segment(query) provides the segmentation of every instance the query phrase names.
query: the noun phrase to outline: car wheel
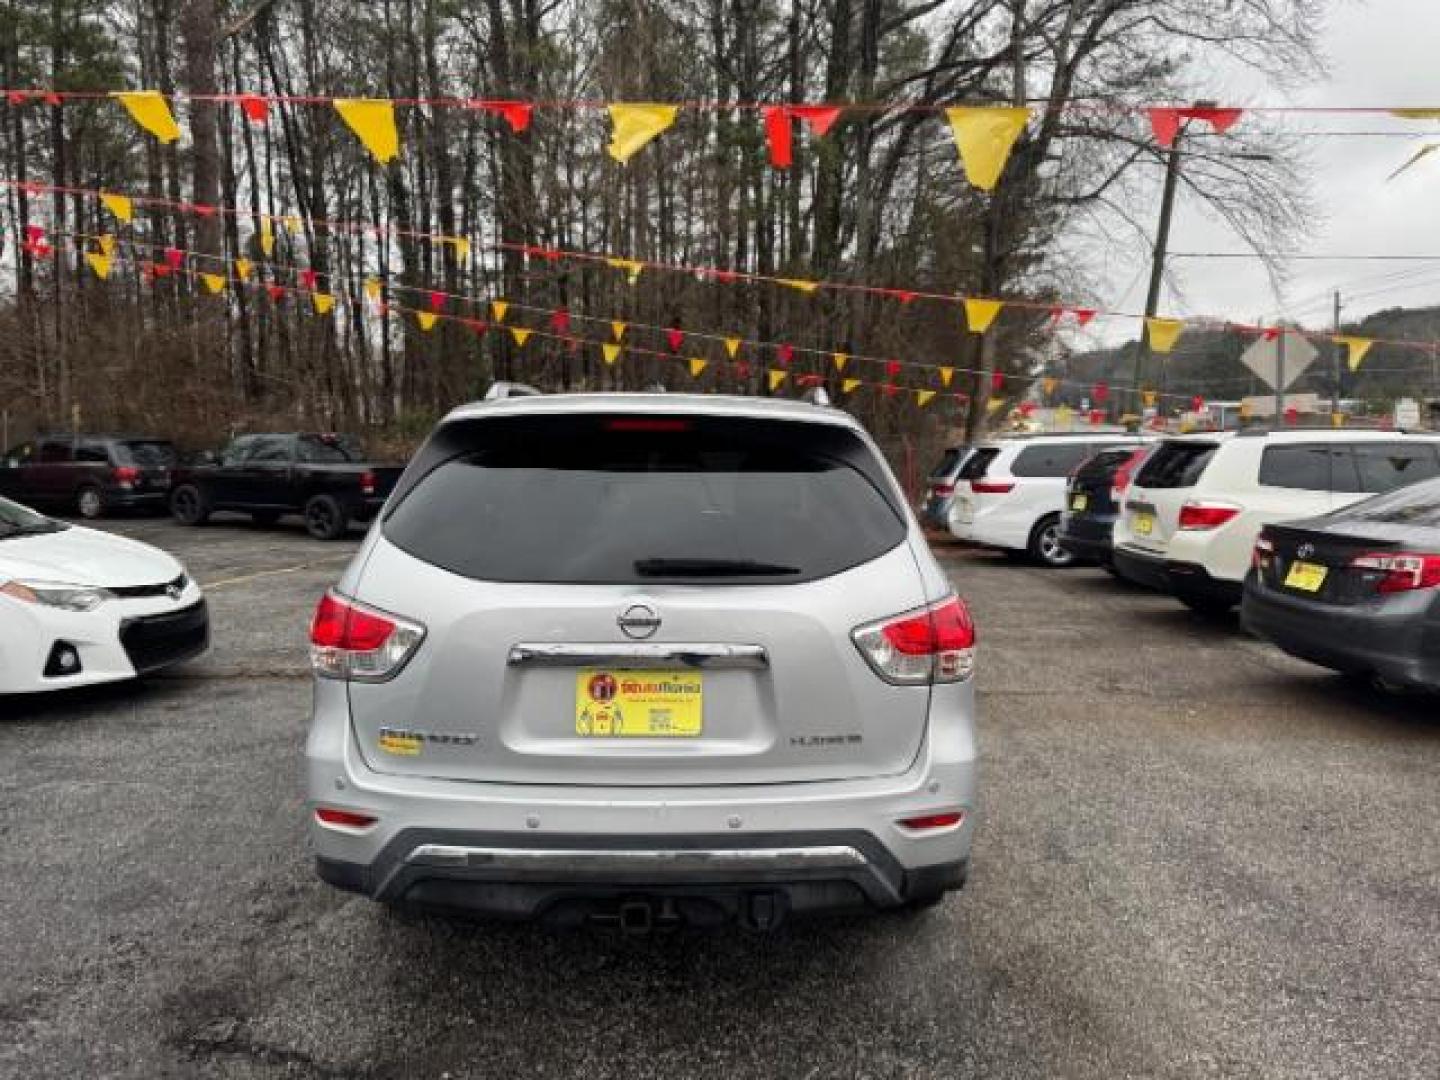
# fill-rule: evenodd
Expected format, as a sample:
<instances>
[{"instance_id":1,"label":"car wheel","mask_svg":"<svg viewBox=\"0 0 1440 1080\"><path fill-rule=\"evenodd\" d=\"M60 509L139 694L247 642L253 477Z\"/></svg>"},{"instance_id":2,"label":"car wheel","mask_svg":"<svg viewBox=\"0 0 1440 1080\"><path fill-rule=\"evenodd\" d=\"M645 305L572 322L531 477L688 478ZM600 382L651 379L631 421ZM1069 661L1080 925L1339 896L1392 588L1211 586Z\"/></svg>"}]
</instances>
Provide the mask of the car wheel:
<instances>
[{"instance_id":1,"label":"car wheel","mask_svg":"<svg viewBox=\"0 0 1440 1080\"><path fill-rule=\"evenodd\" d=\"M76 508L81 517L90 520L101 518L105 510L103 498L99 489L91 484L80 487L76 495Z\"/></svg>"},{"instance_id":2,"label":"car wheel","mask_svg":"<svg viewBox=\"0 0 1440 1080\"><path fill-rule=\"evenodd\" d=\"M1175 596L1189 609L1208 618L1222 618L1229 614L1236 604L1228 599L1205 594L1179 592Z\"/></svg>"},{"instance_id":3,"label":"car wheel","mask_svg":"<svg viewBox=\"0 0 1440 1080\"><path fill-rule=\"evenodd\" d=\"M1057 514L1041 519L1032 532L1027 549L1030 559L1040 565L1055 568L1066 567L1075 563L1075 556L1062 545L1060 538L1060 519Z\"/></svg>"},{"instance_id":4,"label":"car wheel","mask_svg":"<svg viewBox=\"0 0 1440 1080\"><path fill-rule=\"evenodd\" d=\"M336 540L344 536L348 527L348 516L338 500L331 495L321 494L311 498L305 506L304 514L306 527L311 536L317 539L328 541Z\"/></svg>"},{"instance_id":5,"label":"car wheel","mask_svg":"<svg viewBox=\"0 0 1440 1080\"><path fill-rule=\"evenodd\" d=\"M268 510L252 511L250 516L257 525L266 526L272 526L277 523L281 516L281 512Z\"/></svg>"},{"instance_id":6,"label":"car wheel","mask_svg":"<svg viewBox=\"0 0 1440 1080\"><path fill-rule=\"evenodd\" d=\"M196 485L185 484L176 488L170 495L170 507L172 516L178 523L189 526L205 525L210 513L209 503L204 494Z\"/></svg>"}]
</instances>

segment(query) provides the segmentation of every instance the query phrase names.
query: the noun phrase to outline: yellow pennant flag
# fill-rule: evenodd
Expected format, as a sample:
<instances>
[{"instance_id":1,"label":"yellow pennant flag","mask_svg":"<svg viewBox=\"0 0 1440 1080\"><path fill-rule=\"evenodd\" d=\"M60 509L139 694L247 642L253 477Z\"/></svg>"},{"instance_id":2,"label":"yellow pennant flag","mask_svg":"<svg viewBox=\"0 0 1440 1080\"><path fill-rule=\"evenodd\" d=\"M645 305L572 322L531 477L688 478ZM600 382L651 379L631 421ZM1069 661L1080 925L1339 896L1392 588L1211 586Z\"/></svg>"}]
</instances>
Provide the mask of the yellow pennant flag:
<instances>
[{"instance_id":1,"label":"yellow pennant flag","mask_svg":"<svg viewBox=\"0 0 1440 1080\"><path fill-rule=\"evenodd\" d=\"M384 164L395 158L399 150L399 140L394 118L394 106L390 101L378 99L334 99L334 107L345 122L379 163Z\"/></svg>"},{"instance_id":2,"label":"yellow pennant flag","mask_svg":"<svg viewBox=\"0 0 1440 1080\"><path fill-rule=\"evenodd\" d=\"M526 328L511 327L511 333L517 347L523 347L531 335L532 331Z\"/></svg>"},{"instance_id":3,"label":"yellow pennant flag","mask_svg":"<svg viewBox=\"0 0 1440 1080\"><path fill-rule=\"evenodd\" d=\"M87 253L85 257L88 264L97 277L103 280L107 279L110 271L111 260L109 256L101 253Z\"/></svg>"},{"instance_id":4,"label":"yellow pennant flag","mask_svg":"<svg viewBox=\"0 0 1440 1080\"><path fill-rule=\"evenodd\" d=\"M323 315L327 314L333 309L334 303L334 298L332 294L315 292L311 294L312 304L317 314Z\"/></svg>"},{"instance_id":5,"label":"yellow pennant flag","mask_svg":"<svg viewBox=\"0 0 1440 1080\"><path fill-rule=\"evenodd\" d=\"M832 354L832 358L836 371L843 372L849 358L847 354L842 352L836 352Z\"/></svg>"},{"instance_id":6,"label":"yellow pennant flag","mask_svg":"<svg viewBox=\"0 0 1440 1080\"><path fill-rule=\"evenodd\" d=\"M436 324L438 317L437 313L425 311L416 311L416 317L417 323L422 331L429 332L433 329Z\"/></svg>"},{"instance_id":7,"label":"yellow pennant flag","mask_svg":"<svg viewBox=\"0 0 1440 1080\"><path fill-rule=\"evenodd\" d=\"M207 289L212 295L222 293L226 286L226 279L223 275L211 273L201 273L199 276Z\"/></svg>"},{"instance_id":8,"label":"yellow pennant flag","mask_svg":"<svg viewBox=\"0 0 1440 1080\"><path fill-rule=\"evenodd\" d=\"M724 343L727 354L732 361L736 357L743 342L741 338L737 337L728 337L724 339Z\"/></svg>"},{"instance_id":9,"label":"yellow pennant flag","mask_svg":"<svg viewBox=\"0 0 1440 1080\"><path fill-rule=\"evenodd\" d=\"M261 226L259 233L259 245L264 255L268 258L273 255L275 244L274 230L270 221L266 220Z\"/></svg>"},{"instance_id":10,"label":"yellow pennant flag","mask_svg":"<svg viewBox=\"0 0 1440 1080\"><path fill-rule=\"evenodd\" d=\"M1069 425L1073 417L1073 409L1065 405L1063 405L1055 410L1055 420L1058 425Z\"/></svg>"},{"instance_id":11,"label":"yellow pennant flag","mask_svg":"<svg viewBox=\"0 0 1440 1080\"><path fill-rule=\"evenodd\" d=\"M953 367L941 366L938 370L942 385L947 388L951 386L954 371Z\"/></svg>"},{"instance_id":12,"label":"yellow pennant flag","mask_svg":"<svg viewBox=\"0 0 1440 1080\"><path fill-rule=\"evenodd\" d=\"M916 390L916 401L918 406L922 408L929 404L931 400L935 397L937 392L933 390Z\"/></svg>"},{"instance_id":13,"label":"yellow pennant flag","mask_svg":"<svg viewBox=\"0 0 1440 1080\"><path fill-rule=\"evenodd\" d=\"M846 395L850 394L861 385L861 380L856 378L847 378L842 381L842 393Z\"/></svg>"},{"instance_id":14,"label":"yellow pennant flag","mask_svg":"<svg viewBox=\"0 0 1440 1080\"><path fill-rule=\"evenodd\" d=\"M783 278L778 279L780 283L786 286L797 290L808 295L814 293L818 288L818 283L808 280Z\"/></svg>"},{"instance_id":15,"label":"yellow pennant flag","mask_svg":"<svg viewBox=\"0 0 1440 1080\"><path fill-rule=\"evenodd\" d=\"M1150 347L1155 353L1166 354L1171 352L1184 327L1183 320L1165 318L1147 317L1145 321Z\"/></svg>"},{"instance_id":16,"label":"yellow pennant flag","mask_svg":"<svg viewBox=\"0 0 1440 1080\"><path fill-rule=\"evenodd\" d=\"M708 365L706 360L699 358L690 358L688 364L690 375L697 378L701 375Z\"/></svg>"},{"instance_id":17,"label":"yellow pennant flag","mask_svg":"<svg viewBox=\"0 0 1440 1080\"><path fill-rule=\"evenodd\" d=\"M604 361L607 365L613 365L619 357L621 352L621 345L617 343L604 343L602 346Z\"/></svg>"},{"instance_id":18,"label":"yellow pennant flag","mask_svg":"<svg viewBox=\"0 0 1440 1080\"><path fill-rule=\"evenodd\" d=\"M769 389L772 393L786 380L787 373L784 369L768 369L768 383Z\"/></svg>"},{"instance_id":19,"label":"yellow pennant flag","mask_svg":"<svg viewBox=\"0 0 1440 1080\"><path fill-rule=\"evenodd\" d=\"M643 264L638 261L624 258L606 258L605 261L609 266L626 274L628 283L633 286L637 281L643 269Z\"/></svg>"},{"instance_id":20,"label":"yellow pennant flag","mask_svg":"<svg viewBox=\"0 0 1440 1080\"><path fill-rule=\"evenodd\" d=\"M987 413L992 415L1004 407L1005 403L1003 399L997 398L992 398L987 401Z\"/></svg>"},{"instance_id":21,"label":"yellow pennant flag","mask_svg":"<svg viewBox=\"0 0 1440 1080\"><path fill-rule=\"evenodd\" d=\"M1347 347L1347 363L1350 371L1357 371L1373 343L1373 339L1350 336L1337 336L1332 339L1337 344Z\"/></svg>"},{"instance_id":22,"label":"yellow pennant flag","mask_svg":"<svg viewBox=\"0 0 1440 1080\"><path fill-rule=\"evenodd\" d=\"M165 98L158 91L112 92L113 97L120 101L138 125L165 144L173 142L179 138L180 132Z\"/></svg>"},{"instance_id":23,"label":"yellow pennant flag","mask_svg":"<svg viewBox=\"0 0 1440 1080\"><path fill-rule=\"evenodd\" d=\"M103 204L117 219L123 222L130 222L133 217L133 206L131 198L124 195L109 193L102 193L101 198Z\"/></svg>"},{"instance_id":24,"label":"yellow pennant flag","mask_svg":"<svg viewBox=\"0 0 1440 1080\"><path fill-rule=\"evenodd\" d=\"M945 110L953 133L960 159L968 180L975 186L986 191L994 190L1016 140L1029 121L1029 109L1022 107L952 107Z\"/></svg>"},{"instance_id":25,"label":"yellow pennant flag","mask_svg":"<svg viewBox=\"0 0 1440 1080\"><path fill-rule=\"evenodd\" d=\"M1053 395L1059 381L1053 377L1045 377L1042 381L1042 386L1043 392L1047 397Z\"/></svg>"},{"instance_id":26,"label":"yellow pennant flag","mask_svg":"<svg viewBox=\"0 0 1440 1080\"><path fill-rule=\"evenodd\" d=\"M991 325L1003 306L1003 302L995 300L967 298L963 300L968 329L975 333L984 333Z\"/></svg>"},{"instance_id":27,"label":"yellow pennant flag","mask_svg":"<svg viewBox=\"0 0 1440 1080\"><path fill-rule=\"evenodd\" d=\"M496 322L503 323L505 319L508 309L508 301L502 300L496 300L491 302L490 306L492 317Z\"/></svg>"},{"instance_id":28,"label":"yellow pennant flag","mask_svg":"<svg viewBox=\"0 0 1440 1080\"><path fill-rule=\"evenodd\" d=\"M250 260L243 258L237 258L233 263L237 279L243 282L248 281L250 277L252 268L252 264Z\"/></svg>"},{"instance_id":29,"label":"yellow pennant flag","mask_svg":"<svg viewBox=\"0 0 1440 1080\"><path fill-rule=\"evenodd\" d=\"M96 239L101 252L108 257L113 255L116 245L116 240L114 236L108 233L101 235Z\"/></svg>"},{"instance_id":30,"label":"yellow pennant flag","mask_svg":"<svg viewBox=\"0 0 1440 1080\"><path fill-rule=\"evenodd\" d=\"M673 124L677 113L677 107L673 105L647 104L613 104L608 107L613 126L612 139L607 149L610 156L623 164L635 153Z\"/></svg>"},{"instance_id":31,"label":"yellow pennant flag","mask_svg":"<svg viewBox=\"0 0 1440 1080\"><path fill-rule=\"evenodd\" d=\"M456 262L461 265L468 261L471 249L470 241L463 237L447 237L446 241L450 246Z\"/></svg>"},{"instance_id":32,"label":"yellow pennant flag","mask_svg":"<svg viewBox=\"0 0 1440 1080\"><path fill-rule=\"evenodd\" d=\"M372 301L377 301L381 298L383 289L382 284L378 278L372 277L367 277L364 282L363 287L366 297Z\"/></svg>"},{"instance_id":33,"label":"yellow pennant flag","mask_svg":"<svg viewBox=\"0 0 1440 1080\"><path fill-rule=\"evenodd\" d=\"M1345 414L1340 412L1331 412L1331 420L1332 426L1338 428L1344 426Z\"/></svg>"},{"instance_id":34,"label":"yellow pennant flag","mask_svg":"<svg viewBox=\"0 0 1440 1080\"><path fill-rule=\"evenodd\" d=\"M615 320L611 322L612 336L616 342L622 341L625 332L627 328L627 322Z\"/></svg>"},{"instance_id":35,"label":"yellow pennant flag","mask_svg":"<svg viewBox=\"0 0 1440 1080\"><path fill-rule=\"evenodd\" d=\"M1144 390L1141 395L1142 403L1145 408L1151 408L1155 405L1157 398L1156 392L1151 390ZM1248 404L1242 404L1241 411L1242 416L1248 415Z\"/></svg>"},{"instance_id":36,"label":"yellow pennant flag","mask_svg":"<svg viewBox=\"0 0 1440 1080\"><path fill-rule=\"evenodd\" d=\"M303 223L302 218L296 215L289 215L281 219L288 233L293 236L298 236L302 234L303 230Z\"/></svg>"}]
</instances>

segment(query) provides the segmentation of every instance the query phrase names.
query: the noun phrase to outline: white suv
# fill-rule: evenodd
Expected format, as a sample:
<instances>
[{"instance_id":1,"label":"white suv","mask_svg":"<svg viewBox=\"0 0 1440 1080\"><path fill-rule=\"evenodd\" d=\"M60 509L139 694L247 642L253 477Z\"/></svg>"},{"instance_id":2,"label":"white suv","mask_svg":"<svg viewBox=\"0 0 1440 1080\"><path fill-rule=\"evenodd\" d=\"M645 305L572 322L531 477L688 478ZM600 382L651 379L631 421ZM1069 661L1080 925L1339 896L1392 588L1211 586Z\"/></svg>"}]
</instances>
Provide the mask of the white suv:
<instances>
[{"instance_id":1,"label":"white suv","mask_svg":"<svg viewBox=\"0 0 1440 1080\"><path fill-rule=\"evenodd\" d=\"M1060 520L1064 508L1067 477L1083 462L1103 449L1149 441L1137 435L1096 433L1006 437L978 445L960 471L948 522L951 533L959 539L978 545L1023 552L1042 565L1057 567L1070 565L1076 557L1062 546L1059 537Z\"/></svg>"},{"instance_id":2,"label":"white suv","mask_svg":"<svg viewBox=\"0 0 1440 1080\"><path fill-rule=\"evenodd\" d=\"M1328 513L1368 496L1440 474L1440 437L1375 431L1288 430L1188 436L1165 440L1149 458L1136 477L1114 529L1114 559L1117 572L1127 579L1167 591L1198 612L1223 613L1238 603L1257 537L1263 525Z\"/></svg>"}]
</instances>

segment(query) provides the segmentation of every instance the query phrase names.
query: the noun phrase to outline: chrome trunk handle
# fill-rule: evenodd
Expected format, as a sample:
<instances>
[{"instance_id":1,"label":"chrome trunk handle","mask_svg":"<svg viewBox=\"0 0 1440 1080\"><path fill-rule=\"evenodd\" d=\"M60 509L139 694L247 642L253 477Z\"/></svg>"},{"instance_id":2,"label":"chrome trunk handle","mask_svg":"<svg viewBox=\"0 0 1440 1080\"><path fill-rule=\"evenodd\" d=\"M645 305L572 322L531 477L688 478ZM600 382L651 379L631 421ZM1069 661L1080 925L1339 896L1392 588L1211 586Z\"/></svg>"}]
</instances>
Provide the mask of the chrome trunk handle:
<instances>
[{"instance_id":1,"label":"chrome trunk handle","mask_svg":"<svg viewBox=\"0 0 1440 1080\"><path fill-rule=\"evenodd\" d=\"M622 669L668 668L685 669L763 669L769 666L768 653L763 646L738 644L663 643L601 643L587 644L519 643L511 647L507 661L510 666L572 667L595 666Z\"/></svg>"}]
</instances>

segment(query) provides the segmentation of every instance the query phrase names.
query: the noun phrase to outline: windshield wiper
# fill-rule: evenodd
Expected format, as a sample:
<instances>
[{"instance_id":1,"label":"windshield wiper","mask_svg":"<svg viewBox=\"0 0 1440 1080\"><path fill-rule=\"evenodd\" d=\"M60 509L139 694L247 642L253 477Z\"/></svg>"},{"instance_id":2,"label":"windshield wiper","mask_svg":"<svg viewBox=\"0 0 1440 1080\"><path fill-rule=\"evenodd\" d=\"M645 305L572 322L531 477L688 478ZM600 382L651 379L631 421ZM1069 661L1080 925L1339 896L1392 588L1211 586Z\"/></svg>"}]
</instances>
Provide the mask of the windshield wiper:
<instances>
[{"instance_id":1,"label":"windshield wiper","mask_svg":"<svg viewBox=\"0 0 1440 1080\"><path fill-rule=\"evenodd\" d=\"M802 571L796 567L753 560L695 557L663 557L636 560L633 565L636 573L643 576L715 577L738 576L782 576L798 574Z\"/></svg>"}]
</instances>

